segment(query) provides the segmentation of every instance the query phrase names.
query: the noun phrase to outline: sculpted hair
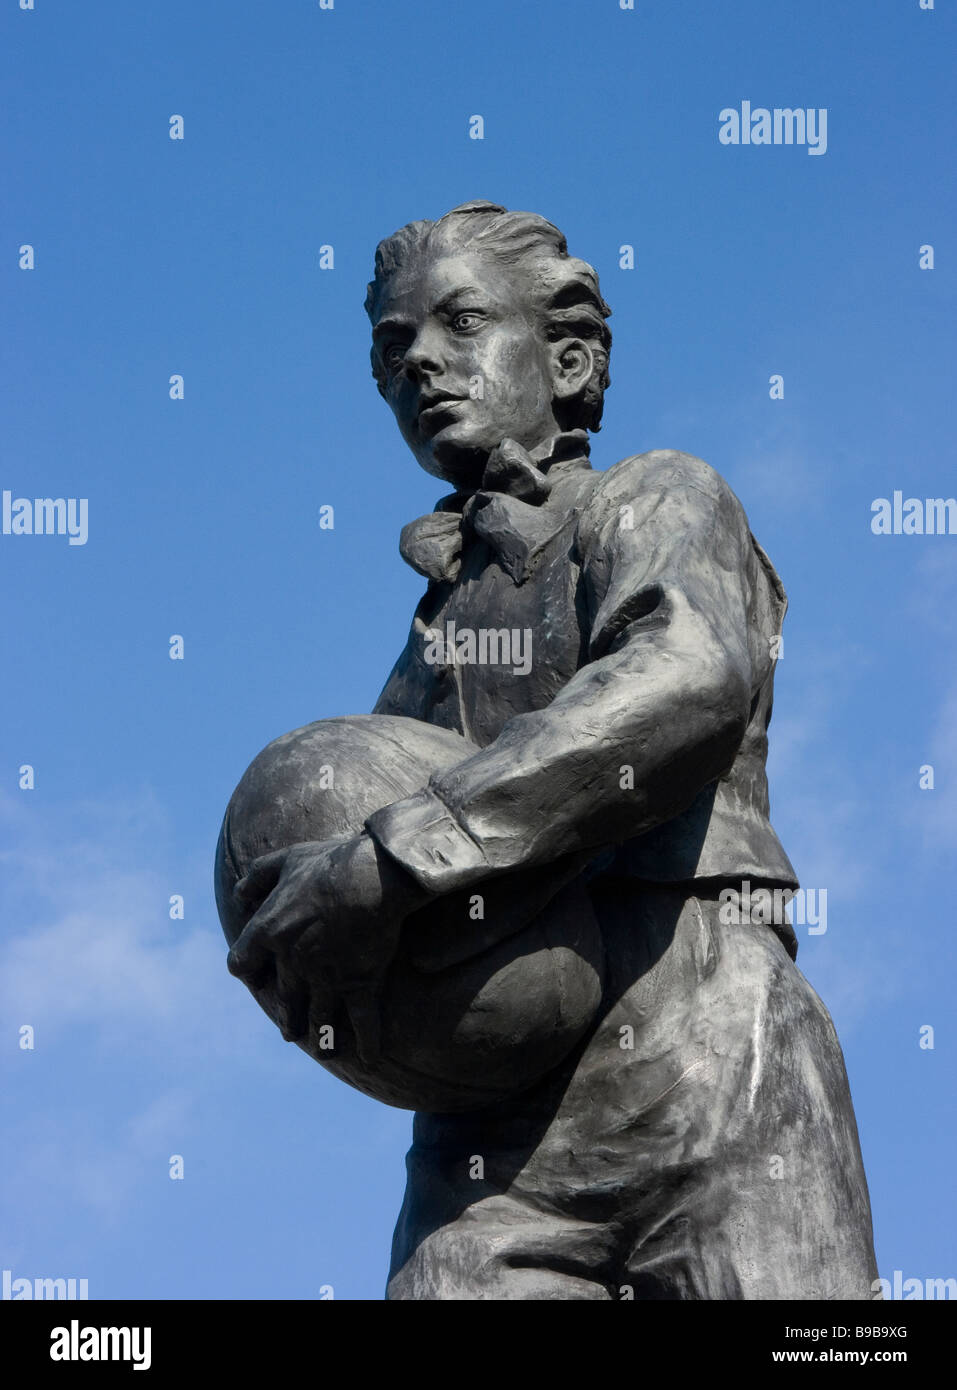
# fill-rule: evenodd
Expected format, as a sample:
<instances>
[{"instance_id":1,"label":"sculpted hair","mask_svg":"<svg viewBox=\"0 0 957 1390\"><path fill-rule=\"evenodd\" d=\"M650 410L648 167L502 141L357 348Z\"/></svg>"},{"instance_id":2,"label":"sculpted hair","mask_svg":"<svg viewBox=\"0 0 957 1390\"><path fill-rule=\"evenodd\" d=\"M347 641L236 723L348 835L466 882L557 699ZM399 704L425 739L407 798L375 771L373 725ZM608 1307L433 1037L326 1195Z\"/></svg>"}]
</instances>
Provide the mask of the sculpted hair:
<instances>
[{"instance_id":1,"label":"sculpted hair","mask_svg":"<svg viewBox=\"0 0 957 1390\"><path fill-rule=\"evenodd\" d=\"M605 321L612 312L600 293L598 275L591 265L568 254L566 239L556 226L537 214L509 210L482 199L457 206L437 221L418 221L407 224L377 246L374 279L369 285L364 307L373 323L377 320L382 292L390 277L401 267L408 266L425 253L470 250L486 254L514 267L528 262L528 294L539 315L547 341L576 336L590 343L596 364L569 426L599 431L605 390L609 385L610 330ZM373 374L383 395L385 375L374 347L371 356Z\"/></svg>"}]
</instances>

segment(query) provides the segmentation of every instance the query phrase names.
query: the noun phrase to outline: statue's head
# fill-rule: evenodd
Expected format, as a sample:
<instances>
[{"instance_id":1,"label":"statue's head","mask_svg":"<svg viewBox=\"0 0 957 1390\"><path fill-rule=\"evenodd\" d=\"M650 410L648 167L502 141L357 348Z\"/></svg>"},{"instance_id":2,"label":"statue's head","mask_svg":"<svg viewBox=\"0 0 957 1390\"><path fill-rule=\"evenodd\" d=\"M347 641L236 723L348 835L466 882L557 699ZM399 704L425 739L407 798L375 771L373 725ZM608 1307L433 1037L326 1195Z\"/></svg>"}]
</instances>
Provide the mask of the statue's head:
<instances>
[{"instance_id":1,"label":"statue's head","mask_svg":"<svg viewBox=\"0 0 957 1390\"><path fill-rule=\"evenodd\" d=\"M601 296L597 274L591 266L568 255L564 234L537 214L510 211L483 200L459 206L437 221L412 222L379 244L365 305L373 326L372 366L378 388L395 414L402 435L423 468L463 489L478 486L489 454L506 437L530 450L556 433L577 428L599 430L612 336L605 321L611 311Z\"/></svg>"}]
</instances>

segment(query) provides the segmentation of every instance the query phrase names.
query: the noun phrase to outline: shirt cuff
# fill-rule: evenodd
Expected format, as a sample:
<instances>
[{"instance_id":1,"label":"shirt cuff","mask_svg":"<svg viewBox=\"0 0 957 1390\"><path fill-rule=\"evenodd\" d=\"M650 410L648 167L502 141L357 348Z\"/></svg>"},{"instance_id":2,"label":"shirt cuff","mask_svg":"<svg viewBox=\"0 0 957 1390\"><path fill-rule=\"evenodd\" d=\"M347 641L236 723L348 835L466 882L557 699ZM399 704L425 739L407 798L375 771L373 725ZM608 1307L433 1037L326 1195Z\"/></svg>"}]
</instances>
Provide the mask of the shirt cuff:
<instances>
[{"instance_id":1,"label":"shirt cuff","mask_svg":"<svg viewBox=\"0 0 957 1390\"><path fill-rule=\"evenodd\" d=\"M480 847L466 832L438 796L428 788L414 795L380 809L365 821L365 827L374 840L418 882L432 894L440 895L466 887L490 873L489 865Z\"/></svg>"}]
</instances>

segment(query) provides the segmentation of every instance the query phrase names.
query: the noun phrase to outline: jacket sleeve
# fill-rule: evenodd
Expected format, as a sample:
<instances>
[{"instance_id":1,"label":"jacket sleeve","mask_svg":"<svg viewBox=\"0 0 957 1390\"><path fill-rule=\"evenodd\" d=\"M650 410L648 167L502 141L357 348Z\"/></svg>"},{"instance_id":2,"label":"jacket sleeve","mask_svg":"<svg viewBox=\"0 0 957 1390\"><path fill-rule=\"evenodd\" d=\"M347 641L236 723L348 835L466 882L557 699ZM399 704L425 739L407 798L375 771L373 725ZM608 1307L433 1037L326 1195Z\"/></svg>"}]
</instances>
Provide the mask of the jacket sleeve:
<instances>
[{"instance_id":1,"label":"jacket sleeve","mask_svg":"<svg viewBox=\"0 0 957 1390\"><path fill-rule=\"evenodd\" d=\"M450 770L434 775L425 791L381 809L366 822L370 834L425 888L435 895L467 887L491 875L548 863L563 856L617 844L683 812L702 788L729 770L747 727L755 683L749 639L749 529L741 505L716 473L689 456L663 451L622 462L603 476L577 527L581 604L587 621L588 659L546 708L512 717L492 744Z\"/></svg>"}]
</instances>

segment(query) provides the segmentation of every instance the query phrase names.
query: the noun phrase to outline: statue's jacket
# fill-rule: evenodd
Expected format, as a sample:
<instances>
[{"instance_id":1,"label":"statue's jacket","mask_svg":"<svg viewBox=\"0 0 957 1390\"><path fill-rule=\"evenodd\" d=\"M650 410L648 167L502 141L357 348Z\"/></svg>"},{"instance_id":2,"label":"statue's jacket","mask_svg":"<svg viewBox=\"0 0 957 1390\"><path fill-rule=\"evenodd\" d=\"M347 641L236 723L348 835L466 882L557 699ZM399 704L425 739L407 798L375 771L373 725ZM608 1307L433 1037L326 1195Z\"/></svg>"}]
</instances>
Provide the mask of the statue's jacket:
<instances>
[{"instance_id":1,"label":"statue's jacket","mask_svg":"<svg viewBox=\"0 0 957 1390\"><path fill-rule=\"evenodd\" d=\"M480 750L450 770L436 774L422 792L382 808L366 824L378 843L432 894L467 889L493 876L592 852L603 871L657 883L724 882L797 887L794 871L771 825L765 767L775 664L787 598L771 562L752 535L742 506L724 480L703 461L678 451L658 450L625 459L603 472L591 469L585 431L571 431L528 453L509 440L491 456L480 490L444 498L435 512L405 527L400 548L407 561L430 580L405 645L374 712L407 716L459 732Z\"/></svg>"}]
</instances>

